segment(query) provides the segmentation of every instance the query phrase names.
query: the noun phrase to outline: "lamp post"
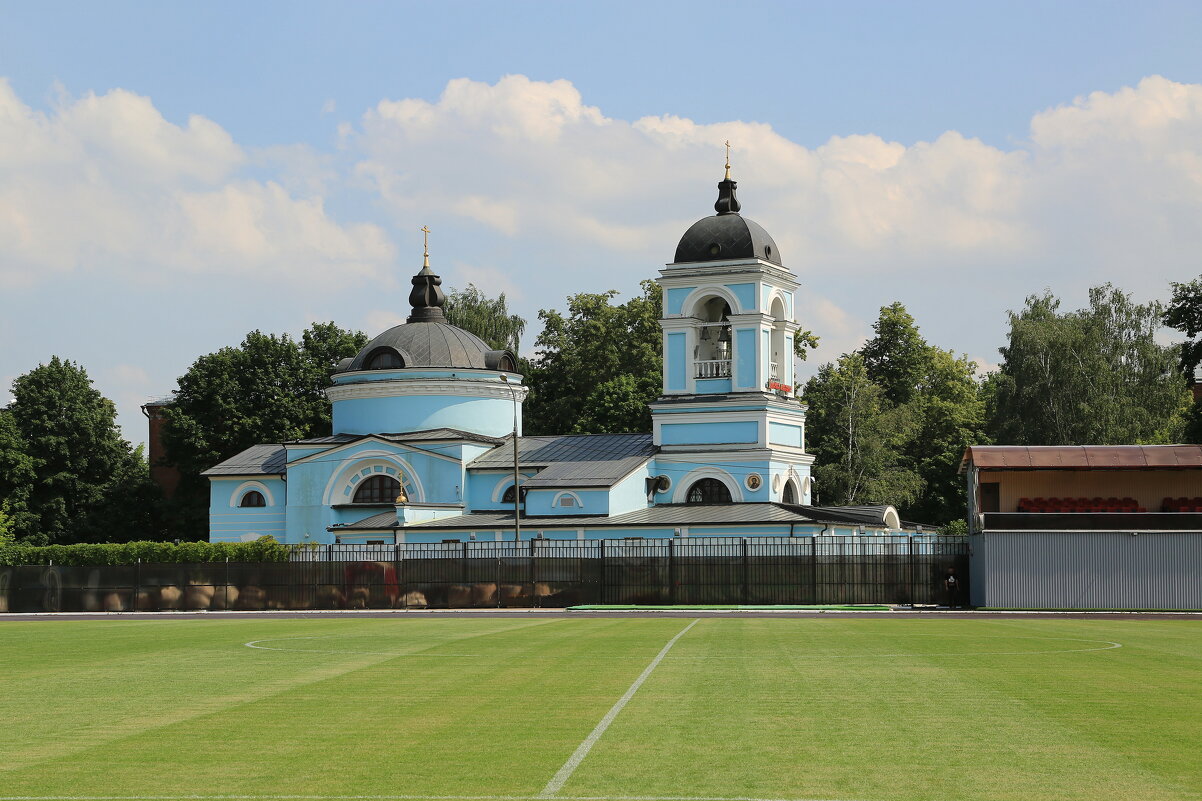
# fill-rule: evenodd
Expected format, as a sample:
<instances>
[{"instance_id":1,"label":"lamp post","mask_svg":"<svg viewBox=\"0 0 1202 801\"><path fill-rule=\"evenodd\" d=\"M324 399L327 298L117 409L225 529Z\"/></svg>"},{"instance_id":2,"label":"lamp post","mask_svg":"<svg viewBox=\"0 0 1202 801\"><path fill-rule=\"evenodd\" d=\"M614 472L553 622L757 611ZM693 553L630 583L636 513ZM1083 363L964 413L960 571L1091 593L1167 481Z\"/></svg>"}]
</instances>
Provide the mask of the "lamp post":
<instances>
[{"instance_id":1,"label":"lamp post","mask_svg":"<svg viewBox=\"0 0 1202 801\"><path fill-rule=\"evenodd\" d=\"M515 542L520 542L521 525L520 520L520 504L521 500L519 483L520 475L519 471L518 432L519 423L517 386L511 383L508 374L500 373L500 379L512 390L513 408L514 414L513 419L514 423L513 432L513 458L514 522Z\"/></svg>"}]
</instances>

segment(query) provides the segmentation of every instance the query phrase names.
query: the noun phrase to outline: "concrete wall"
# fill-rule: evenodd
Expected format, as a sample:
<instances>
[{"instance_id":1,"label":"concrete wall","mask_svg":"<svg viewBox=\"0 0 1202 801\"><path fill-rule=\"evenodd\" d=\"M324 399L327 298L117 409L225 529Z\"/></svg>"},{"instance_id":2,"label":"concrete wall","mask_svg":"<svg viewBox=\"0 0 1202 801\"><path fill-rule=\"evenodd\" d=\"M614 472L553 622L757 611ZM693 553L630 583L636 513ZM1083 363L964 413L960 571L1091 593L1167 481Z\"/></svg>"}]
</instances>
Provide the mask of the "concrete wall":
<instances>
[{"instance_id":1,"label":"concrete wall","mask_svg":"<svg viewBox=\"0 0 1202 801\"><path fill-rule=\"evenodd\" d=\"M1054 532L990 532L970 537L972 604L977 606L1064 609L1202 609L1202 532Z\"/></svg>"}]
</instances>

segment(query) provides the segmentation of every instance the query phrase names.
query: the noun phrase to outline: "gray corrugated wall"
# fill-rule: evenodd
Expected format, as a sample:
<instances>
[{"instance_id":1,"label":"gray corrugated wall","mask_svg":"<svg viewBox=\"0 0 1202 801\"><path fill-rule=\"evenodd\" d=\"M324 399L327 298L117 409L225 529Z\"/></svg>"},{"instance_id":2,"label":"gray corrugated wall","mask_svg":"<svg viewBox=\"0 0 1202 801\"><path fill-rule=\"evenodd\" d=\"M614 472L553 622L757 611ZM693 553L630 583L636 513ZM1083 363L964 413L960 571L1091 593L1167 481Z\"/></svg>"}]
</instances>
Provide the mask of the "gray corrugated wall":
<instances>
[{"instance_id":1,"label":"gray corrugated wall","mask_svg":"<svg viewBox=\"0 0 1202 801\"><path fill-rule=\"evenodd\" d=\"M1163 532L1139 533L1104 531L1078 532L992 531L970 537L972 603L977 606L1021 608L1202 609L1202 532Z\"/></svg>"}]
</instances>

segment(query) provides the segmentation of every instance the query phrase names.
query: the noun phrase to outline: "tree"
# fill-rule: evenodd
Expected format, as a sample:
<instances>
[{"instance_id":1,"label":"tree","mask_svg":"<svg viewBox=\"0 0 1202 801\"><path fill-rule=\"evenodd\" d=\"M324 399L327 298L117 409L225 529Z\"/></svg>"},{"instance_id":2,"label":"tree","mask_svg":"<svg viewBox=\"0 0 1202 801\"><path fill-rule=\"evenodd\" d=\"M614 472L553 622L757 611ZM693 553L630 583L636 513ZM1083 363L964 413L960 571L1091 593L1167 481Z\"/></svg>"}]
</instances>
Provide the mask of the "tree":
<instances>
[{"instance_id":1,"label":"tree","mask_svg":"<svg viewBox=\"0 0 1202 801\"><path fill-rule=\"evenodd\" d=\"M1049 292L1028 297L1023 311L1010 314L1008 345L1000 349L1004 361L987 386L990 429L995 441L1008 444L1057 445L1161 443L1180 438L1189 396L1179 368L1180 348L1158 344L1155 339L1165 313L1160 303L1135 304L1129 295L1107 284L1089 290L1089 308L1067 313L1059 312L1060 301Z\"/></svg>"},{"instance_id":2,"label":"tree","mask_svg":"<svg viewBox=\"0 0 1202 801\"><path fill-rule=\"evenodd\" d=\"M1162 321L1165 325L1184 333L1188 339L1180 346L1179 366L1188 383L1195 381L1199 364L1202 360L1202 286L1202 277L1186 283L1172 282L1172 297L1163 314ZM1190 443L1202 443L1202 402L1193 401L1185 416L1183 438Z\"/></svg>"},{"instance_id":3,"label":"tree","mask_svg":"<svg viewBox=\"0 0 1202 801\"><path fill-rule=\"evenodd\" d=\"M368 343L363 333L342 330L332 323L312 324L298 342L289 337L250 332L239 347L227 347L197 359L180 380L174 403L164 408L166 423L163 435L169 461L182 472L173 515L178 536L197 540L207 532L208 487L199 473L253 445L330 434L331 412L324 390L329 386L331 372L341 359L353 356Z\"/></svg>"},{"instance_id":4,"label":"tree","mask_svg":"<svg viewBox=\"0 0 1202 801\"><path fill-rule=\"evenodd\" d=\"M878 319L874 326L875 336L860 349L869 379L882 388L887 399L896 405L909 402L914 396L921 378L928 373L930 362L930 348L920 334L913 318L899 301L881 308Z\"/></svg>"},{"instance_id":5,"label":"tree","mask_svg":"<svg viewBox=\"0 0 1202 801\"><path fill-rule=\"evenodd\" d=\"M143 458L118 434L115 405L96 391L82 366L56 357L15 380L12 390L14 400L0 422L0 458L12 529L18 539L33 544L142 540L157 533L158 505Z\"/></svg>"},{"instance_id":6,"label":"tree","mask_svg":"<svg viewBox=\"0 0 1202 801\"><path fill-rule=\"evenodd\" d=\"M815 457L814 477L821 502L827 505L895 504L902 507L917 498L922 485L921 476L904 464L903 449L915 425L909 408L890 405L881 387L871 381L861 353L843 355L836 364L824 364L806 384L803 397L810 410L807 416L807 448Z\"/></svg>"},{"instance_id":7,"label":"tree","mask_svg":"<svg viewBox=\"0 0 1202 801\"><path fill-rule=\"evenodd\" d=\"M554 310L540 310L539 317L545 327L536 342L538 352L529 381L532 390L526 406L526 428L529 433L603 433L652 430L647 404L659 396L662 388L661 330L658 321L661 308L661 288L653 281L643 281L641 294L618 306L612 303L618 292L585 293L569 296L567 317Z\"/></svg>"},{"instance_id":8,"label":"tree","mask_svg":"<svg viewBox=\"0 0 1202 801\"><path fill-rule=\"evenodd\" d=\"M521 337L525 330L526 320L509 312L504 292L495 299L490 298L470 283L465 290L449 290L443 310L449 322L478 336L496 350L510 350L516 355L519 351Z\"/></svg>"}]
</instances>

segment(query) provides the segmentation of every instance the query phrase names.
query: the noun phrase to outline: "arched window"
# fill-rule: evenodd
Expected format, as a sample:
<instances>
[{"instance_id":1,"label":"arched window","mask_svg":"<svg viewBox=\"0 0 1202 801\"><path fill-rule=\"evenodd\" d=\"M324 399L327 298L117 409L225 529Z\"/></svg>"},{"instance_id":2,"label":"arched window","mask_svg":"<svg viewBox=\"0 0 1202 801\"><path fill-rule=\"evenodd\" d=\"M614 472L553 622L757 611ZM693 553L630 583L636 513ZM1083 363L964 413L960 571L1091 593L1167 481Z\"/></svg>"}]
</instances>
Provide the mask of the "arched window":
<instances>
[{"instance_id":1,"label":"arched window","mask_svg":"<svg viewBox=\"0 0 1202 801\"><path fill-rule=\"evenodd\" d=\"M732 499L730 491L724 483L714 478L704 478L694 483L690 488L686 497L686 504L710 504L731 503Z\"/></svg>"},{"instance_id":2,"label":"arched window","mask_svg":"<svg viewBox=\"0 0 1202 801\"><path fill-rule=\"evenodd\" d=\"M247 508L254 507L265 507L266 503L263 494L256 490L251 490L242 496L239 506Z\"/></svg>"},{"instance_id":3,"label":"arched window","mask_svg":"<svg viewBox=\"0 0 1202 801\"><path fill-rule=\"evenodd\" d=\"M792 481L786 481L782 496L782 503L789 504L796 504L797 502L795 495L794 485Z\"/></svg>"},{"instance_id":4,"label":"arched window","mask_svg":"<svg viewBox=\"0 0 1202 801\"><path fill-rule=\"evenodd\" d=\"M501 358L498 369L503 372L516 372L516 365L513 358L507 354Z\"/></svg>"},{"instance_id":5,"label":"arched window","mask_svg":"<svg viewBox=\"0 0 1202 801\"><path fill-rule=\"evenodd\" d=\"M354 503L389 505L395 503L400 491L400 484L397 479L386 475L373 475L360 483L355 492L353 499Z\"/></svg>"},{"instance_id":6,"label":"arched window","mask_svg":"<svg viewBox=\"0 0 1202 801\"><path fill-rule=\"evenodd\" d=\"M729 316L731 312L729 304L722 297L713 297L704 303L696 313L702 320L697 330L697 340L695 352L695 378L703 379L731 377L732 340Z\"/></svg>"},{"instance_id":7,"label":"arched window","mask_svg":"<svg viewBox=\"0 0 1202 801\"><path fill-rule=\"evenodd\" d=\"M515 485L511 485L505 489L501 499L502 503L513 504L515 499Z\"/></svg>"},{"instance_id":8,"label":"arched window","mask_svg":"<svg viewBox=\"0 0 1202 801\"><path fill-rule=\"evenodd\" d=\"M367 362L366 368L370 370L383 369L399 369L405 366L403 359L394 351L386 348L382 348L372 353Z\"/></svg>"}]
</instances>

